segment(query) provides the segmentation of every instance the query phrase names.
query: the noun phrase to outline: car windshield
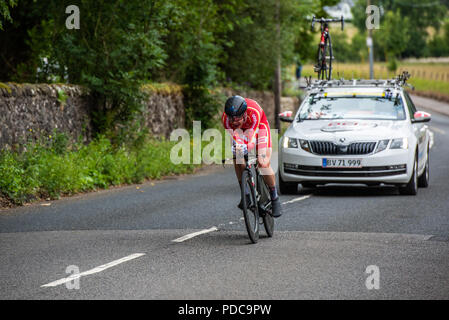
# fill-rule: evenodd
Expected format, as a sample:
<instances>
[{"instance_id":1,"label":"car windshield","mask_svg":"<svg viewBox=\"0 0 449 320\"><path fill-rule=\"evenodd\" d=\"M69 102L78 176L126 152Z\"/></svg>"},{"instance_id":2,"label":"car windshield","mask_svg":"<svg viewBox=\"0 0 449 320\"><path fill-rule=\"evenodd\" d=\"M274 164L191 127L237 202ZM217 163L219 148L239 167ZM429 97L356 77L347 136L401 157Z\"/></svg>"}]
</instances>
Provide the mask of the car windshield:
<instances>
[{"instance_id":1,"label":"car windshield","mask_svg":"<svg viewBox=\"0 0 449 320\"><path fill-rule=\"evenodd\" d=\"M298 121L309 120L354 119L381 120L402 120L406 119L403 103L400 96L391 98L368 96L359 97L355 96L345 97L313 97L312 95L300 110Z\"/></svg>"}]
</instances>

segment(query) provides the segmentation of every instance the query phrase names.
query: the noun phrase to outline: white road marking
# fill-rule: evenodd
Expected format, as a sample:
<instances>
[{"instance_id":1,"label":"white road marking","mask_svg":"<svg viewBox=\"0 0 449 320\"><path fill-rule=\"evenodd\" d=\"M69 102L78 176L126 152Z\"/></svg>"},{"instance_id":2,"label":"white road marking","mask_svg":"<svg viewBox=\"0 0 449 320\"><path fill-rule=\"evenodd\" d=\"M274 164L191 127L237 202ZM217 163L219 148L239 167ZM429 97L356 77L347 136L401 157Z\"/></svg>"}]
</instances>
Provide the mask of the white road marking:
<instances>
[{"instance_id":1,"label":"white road marking","mask_svg":"<svg viewBox=\"0 0 449 320\"><path fill-rule=\"evenodd\" d=\"M186 235L184 236L171 241L174 242L180 243L200 235L216 231L218 231L218 228L214 226L209 229L206 229ZM299 201L304 200L312 196L313 195L306 195L283 203L281 204L286 204L293 203ZM230 225L238 224L239 222L245 220L243 219L245 218L241 217L238 222L232 221L228 222L229 226ZM219 224L219 227L226 225L224 224Z\"/></svg>"},{"instance_id":2,"label":"white road marking","mask_svg":"<svg viewBox=\"0 0 449 320\"><path fill-rule=\"evenodd\" d=\"M122 263L142 256L146 254L144 253L136 253L125 257L111 262L97 267L93 269L77 274L46 284L41 286L42 287L54 287L79 278L83 276L89 275L101 272L107 269Z\"/></svg>"},{"instance_id":3,"label":"white road marking","mask_svg":"<svg viewBox=\"0 0 449 320\"><path fill-rule=\"evenodd\" d=\"M297 198L296 198L292 200L282 203L282 205L292 203L299 201L304 200L311 197L313 195L308 195L304 196L301 197Z\"/></svg>"},{"instance_id":4,"label":"white road marking","mask_svg":"<svg viewBox=\"0 0 449 320\"><path fill-rule=\"evenodd\" d=\"M214 226L215 227L213 227L209 229L205 229L200 231L185 235L186 236L184 236L171 241L173 242L182 242L197 236L203 234L209 233L211 232L218 231L218 228Z\"/></svg>"}]
</instances>

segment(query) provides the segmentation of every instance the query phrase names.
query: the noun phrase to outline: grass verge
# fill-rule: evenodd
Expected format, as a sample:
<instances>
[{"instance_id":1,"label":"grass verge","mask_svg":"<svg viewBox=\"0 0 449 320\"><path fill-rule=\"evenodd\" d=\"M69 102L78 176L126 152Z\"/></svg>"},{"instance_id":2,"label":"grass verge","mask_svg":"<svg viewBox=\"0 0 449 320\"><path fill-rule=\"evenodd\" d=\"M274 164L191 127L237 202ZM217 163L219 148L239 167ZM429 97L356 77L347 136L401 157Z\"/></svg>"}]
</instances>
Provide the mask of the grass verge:
<instances>
[{"instance_id":1,"label":"grass verge","mask_svg":"<svg viewBox=\"0 0 449 320\"><path fill-rule=\"evenodd\" d=\"M67 138L63 133L49 136L37 143L27 143L21 152L5 150L0 151L0 199L0 206L13 205L18 205L40 199L56 199L63 196L99 189L104 189L115 185L141 183L146 179L158 179L167 175L191 173L199 164L174 164L170 159L171 148L178 142L174 142L152 138L148 138L138 146L126 146L116 147L112 146L110 140L104 137L99 137L87 145L79 143L69 144Z\"/></svg>"}]
</instances>

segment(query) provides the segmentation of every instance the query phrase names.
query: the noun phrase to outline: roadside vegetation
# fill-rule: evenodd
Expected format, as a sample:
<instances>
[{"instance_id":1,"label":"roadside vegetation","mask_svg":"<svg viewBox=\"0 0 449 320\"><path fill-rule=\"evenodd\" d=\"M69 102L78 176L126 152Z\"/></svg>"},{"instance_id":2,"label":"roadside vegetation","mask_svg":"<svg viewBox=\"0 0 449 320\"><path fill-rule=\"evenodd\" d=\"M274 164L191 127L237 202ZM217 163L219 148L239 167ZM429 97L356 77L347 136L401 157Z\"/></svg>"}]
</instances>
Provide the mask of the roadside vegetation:
<instances>
[{"instance_id":1,"label":"roadside vegetation","mask_svg":"<svg viewBox=\"0 0 449 320\"><path fill-rule=\"evenodd\" d=\"M94 104L91 114L95 136L89 145L66 141L62 133L47 133L38 141L31 141L14 151L0 150L0 195L17 204L37 198L51 198L126 183L135 183L171 174L191 172L195 166L173 164L167 159L173 143L147 133L145 128L136 124L144 111L143 101L154 91L165 90L161 83L170 83L183 94L186 118L185 127L191 130L193 120L202 121L202 130L219 126L219 113L224 99L215 88L244 88L250 90L274 90L274 76L278 57L283 67L303 63L303 75L314 75L308 67L315 58L318 33L310 30L310 16L327 17L323 7L336 5L340 0L299 1L295 0L269 0L263 1L241 0L117 0L105 1L81 0L76 3L80 14L80 29L67 29L67 20L73 13L66 13L66 8L74 4L71 0L54 1L0 0L0 82L33 83L66 83L83 85L91 91ZM385 72L397 74L401 59L410 57L449 56L449 4L432 0L372 0L371 4L381 6L383 11L379 30L374 31L375 57L379 75ZM343 73L348 77L366 69L366 0L356 0L353 10L354 20L343 33L332 27L334 54L341 63L335 65L334 74ZM447 76L441 76L443 69L439 67L438 78L433 79L426 65L410 82L419 90L447 94ZM301 92L286 84L283 90L285 95L300 96ZM284 85L290 80L289 68L282 68Z\"/></svg>"},{"instance_id":2,"label":"roadside vegetation","mask_svg":"<svg viewBox=\"0 0 449 320\"><path fill-rule=\"evenodd\" d=\"M0 190L12 204L20 204L38 199L56 199L62 196L93 190L106 188L117 185L140 183L147 179L159 179L163 176L188 173L192 172L199 165L187 164L174 165L170 160L170 151L175 143L161 139L156 139L147 137L142 139L139 145L125 145L117 148L104 136L100 136L87 145L80 143L68 143L68 137L62 133L55 133L46 137L42 137L41 141L25 144L22 150L14 152L5 150L0 151Z\"/></svg>"},{"instance_id":3,"label":"roadside vegetation","mask_svg":"<svg viewBox=\"0 0 449 320\"><path fill-rule=\"evenodd\" d=\"M339 0L323 0L316 2L301 3L295 0L270 0L259 3L247 0L188 0L121 0L105 1L82 0L77 2L80 14L80 29L68 29L66 8L74 3L70 1L54 1L0 0L0 46L1 56L0 81L23 83L62 83L79 84L88 88L94 100L94 107L91 113L96 138L89 144L69 143L60 135L48 133L39 141L31 141L15 151L0 150L0 194L17 205L38 198L52 198L127 183L138 183L146 179L156 179L165 175L191 172L196 165L174 165L169 158L171 149L175 143L144 133L146 128L136 125L144 109L143 101L153 92L161 89L160 83L174 83L182 92L186 118L185 127L191 130L193 120L201 121L203 130L218 126L223 97L214 89L221 87L271 90L277 54L272 45L282 46L282 63L292 63L299 52L305 52L311 39L297 30L307 30L308 22L300 18L310 14L323 15L323 6L336 4ZM275 33L278 23L282 30L279 38ZM279 16L274 15L279 4Z\"/></svg>"}]
</instances>

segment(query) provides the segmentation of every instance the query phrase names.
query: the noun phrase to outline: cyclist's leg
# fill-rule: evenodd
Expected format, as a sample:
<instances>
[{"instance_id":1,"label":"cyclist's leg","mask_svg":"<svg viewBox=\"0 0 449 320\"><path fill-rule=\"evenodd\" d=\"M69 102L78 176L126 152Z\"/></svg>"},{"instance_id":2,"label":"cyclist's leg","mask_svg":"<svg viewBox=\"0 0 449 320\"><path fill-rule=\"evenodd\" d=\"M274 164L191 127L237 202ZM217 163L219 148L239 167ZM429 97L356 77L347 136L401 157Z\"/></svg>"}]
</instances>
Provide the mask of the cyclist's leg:
<instances>
[{"instance_id":1,"label":"cyclist's leg","mask_svg":"<svg viewBox=\"0 0 449 320\"><path fill-rule=\"evenodd\" d=\"M280 202L279 197L277 192L275 176L274 172L271 167L270 162L272 152L271 137L268 123L261 123L259 130L257 142L258 160L258 165L263 178L265 182L269 188L270 196L272 203L273 216L278 217L282 215Z\"/></svg>"},{"instance_id":2,"label":"cyclist's leg","mask_svg":"<svg viewBox=\"0 0 449 320\"><path fill-rule=\"evenodd\" d=\"M227 131L230 133L231 137L231 143L233 147L233 150L234 160L233 160L235 172L238 182L240 188L241 190L242 184L242 175L246 167L242 155L237 155L237 153L235 149L236 145L236 141L234 138L234 133L236 132L231 130L231 132ZM239 205L238 203L238 208L243 209L243 199L241 199ZM245 194L249 197L249 190L245 190ZM248 204L251 201L247 201Z\"/></svg>"},{"instance_id":3,"label":"cyclist's leg","mask_svg":"<svg viewBox=\"0 0 449 320\"><path fill-rule=\"evenodd\" d=\"M272 150L271 148L266 148L264 149L259 149L260 154L258 156L258 160L259 168L261 171L262 176L269 189L270 196L272 207L272 213L274 218L281 217L282 213L280 201L277 190L275 176L274 172L271 167L270 161Z\"/></svg>"},{"instance_id":4,"label":"cyclist's leg","mask_svg":"<svg viewBox=\"0 0 449 320\"><path fill-rule=\"evenodd\" d=\"M239 184L240 190L242 187L242 175L246 167L245 164L239 163L238 164L236 159L234 159L234 167L236 175ZM247 204L251 203L250 202L249 198L249 194L250 190L245 190L245 193L247 197ZM237 206L239 209L243 209L243 200L242 198Z\"/></svg>"},{"instance_id":5,"label":"cyclist's leg","mask_svg":"<svg viewBox=\"0 0 449 320\"><path fill-rule=\"evenodd\" d=\"M240 189L241 191L242 185L242 175L245 169L245 165L235 163L235 160L234 162L234 166ZM247 199L247 204L251 203L250 202L249 196L250 190L246 189L245 192ZM240 209L243 209L243 199L241 198L239 204L236 206Z\"/></svg>"},{"instance_id":6,"label":"cyclist's leg","mask_svg":"<svg viewBox=\"0 0 449 320\"><path fill-rule=\"evenodd\" d=\"M264 180L270 188L271 187L275 186L275 182L274 173L270 165L270 161L272 152L271 137L270 127L269 126L268 121L261 121L257 135L257 148L258 164L259 168Z\"/></svg>"},{"instance_id":7,"label":"cyclist's leg","mask_svg":"<svg viewBox=\"0 0 449 320\"><path fill-rule=\"evenodd\" d=\"M237 165L236 160L234 160L234 166L237 179L239 183L239 185L241 184L241 180L242 174L245 169L245 164L238 164Z\"/></svg>"},{"instance_id":8,"label":"cyclist's leg","mask_svg":"<svg viewBox=\"0 0 449 320\"><path fill-rule=\"evenodd\" d=\"M259 148L258 151L258 165L265 183L271 188L271 187L275 187L275 177L273 169L271 167L270 161L272 152L271 148L264 147L266 148Z\"/></svg>"}]
</instances>

